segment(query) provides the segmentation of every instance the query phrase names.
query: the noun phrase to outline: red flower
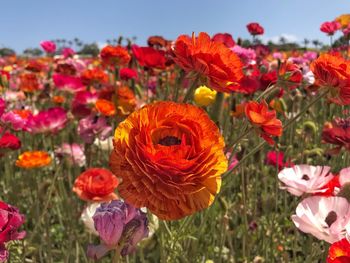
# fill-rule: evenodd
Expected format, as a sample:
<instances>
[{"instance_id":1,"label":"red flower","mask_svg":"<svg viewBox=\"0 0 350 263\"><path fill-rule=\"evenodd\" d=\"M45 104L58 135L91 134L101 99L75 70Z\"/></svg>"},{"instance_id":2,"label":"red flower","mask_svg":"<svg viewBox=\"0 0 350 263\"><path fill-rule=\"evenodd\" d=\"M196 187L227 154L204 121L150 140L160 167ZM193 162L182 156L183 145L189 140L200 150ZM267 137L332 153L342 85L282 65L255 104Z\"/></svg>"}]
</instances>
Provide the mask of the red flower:
<instances>
[{"instance_id":1,"label":"red flower","mask_svg":"<svg viewBox=\"0 0 350 263\"><path fill-rule=\"evenodd\" d=\"M281 64L279 71L279 75L282 80L289 82L291 82L290 88L297 88L298 84L302 83L303 75L300 69L297 65L290 62L285 62Z\"/></svg>"},{"instance_id":2,"label":"red flower","mask_svg":"<svg viewBox=\"0 0 350 263\"><path fill-rule=\"evenodd\" d=\"M266 156L265 163L274 167L277 167L279 170L285 167L290 167L294 165L291 161L284 162L284 153L282 152L273 151L269 151Z\"/></svg>"},{"instance_id":3,"label":"red flower","mask_svg":"<svg viewBox=\"0 0 350 263\"><path fill-rule=\"evenodd\" d=\"M247 26L247 28L250 34L254 36L256 35L260 35L264 34L264 29L259 23L253 22L254 23L249 23Z\"/></svg>"},{"instance_id":4,"label":"red flower","mask_svg":"<svg viewBox=\"0 0 350 263\"><path fill-rule=\"evenodd\" d=\"M341 28L341 24L339 22L335 21L330 21L332 22L325 22L321 24L320 29L322 32L326 33L330 36L332 36L335 32Z\"/></svg>"},{"instance_id":5,"label":"red flower","mask_svg":"<svg viewBox=\"0 0 350 263\"><path fill-rule=\"evenodd\" d=\"M271 71L267 73L261 75L260 80L260 87L263 91L264 90L270 86L276 83L277 81L277 72L275 71Z\"/></svg>"},{"instance_id":6,"label":"red flower","mask_svg":"<svg viewBox=\"0 0 350 263\"><path fill-rule=\"evenodd\" d=\"M275 144L272 138L274 136L281 136L283 129L282 124L280 120L276 118L276 111L268 111L268 106L264 100L260 103L253 101L251 101L246 104L245 112L248 119L253 126L257 127L261 137L265 140L271 145Z\"/></svg>"},{"instance_id":7,"label":"red flower","mask_svg":"<svg viewBox=\"0 0 350 263\"><path fill-rule=\"evenodd\" d=\"M118 196L114 192L114 191L118 185L118 180L116 176L106 169L100 168L91 168L80 174L76 179L74 184L73 191L77 194L80 199L87 201L108 201L118 199Z\"/></svg>"},{"instance_id":8,"label":"red flower","mask_svg":"<svg viewBox=\"0 0 350 263\"><path fill-rule=\"evenodd\" d=\"M338 193L341 186L339 179L339 175L336 175L323 187L319 190L323 190L326 189L326 191L318 191L320 192L314 195L323 196L336 196Z\"/></svg>"},{"instance_id":9,"label":"red flower","mask_svg":"<svg viewBox=\"0 0 350 263\"><path fill-rule=\"evenodd\" d=\"M240 82L239 89L238 88L237 92L240 92L244 94L254 94L259 88L259 84L260 84L258 80L256 80L256 78L248 76L244 76L241 80Z\"/></svg>"},{"instance_id":10,"label":"red flower","mask_svg":"<svg viewBox=\"0 0 350 263\"><path fill-rule=\"evenodd\" d=\"M137 77L137 73L134 69L130 68L121 68L119 74L121 79L123 80L136 79Z\"/></svg>"},{"instance_id":11,"label":"red flower","mask_svg":"<svg viewBox=\"0 0 350 263\"><path fill-rule=\"evenodd\" d=\"M332 244L329 250L329 253L327 259L327 263L349 263L350 261L350 242L345 238L341 240Z\"/></svg>"},{"instance_id":12,"label":"red flower","mask_svg":"<svg viewBox=\"0 0 350 263\"><path fill-rule=\"evenodd\" d=\"M183 69L187 72L200 77L201 81L207 82L209 83L202 83L220 92L231 92L237 90L240 82L243 77L242 63L238 56L230 49L225 46L224 44L212 41L207 33L200 32L197 38L193 35L192 38L186 35L179 36L175 43L174 49L173 51L175 56L174 61Z\"/></svg>"},{"instance_id":13,"label":"red flower","mask_svg":"<svg viewBox=\"0 0 350 263\"><path fill-rule=\"evenodd\" d=\"M322 138L323 142L329 143L335 145L337 146L329 152L332 153L339 153L339 152L343 146L346 150L350 151L350 118L345 119L337 118L331 123L326 123L324 126L322 133Z\"/></svg>"},{"instance_id":14,"label":"red flower","mask_svg":"<svg viewBox=\"0 0 350 263\"><path fill-rule=\"evenodd\" d=\"M151 47L140 47L136 45L132 45L132 51L135 57L141 66L152 68L165 69L166 65L166 61L165 52L161 50L157 50Z\"/></svg>"},{"instance_id":15,"label":"red flower","mask_svg":"<svg viewBox=\"0 0 350 263\"><path fill-rule=\"evenodd\" d=\"M216 33L212 38L213 41L216 42L223 43L226 47L231 48L234 46L235 46L235 41L233 39L231 34L225 33Z\"/></svg>"}]
</instances>

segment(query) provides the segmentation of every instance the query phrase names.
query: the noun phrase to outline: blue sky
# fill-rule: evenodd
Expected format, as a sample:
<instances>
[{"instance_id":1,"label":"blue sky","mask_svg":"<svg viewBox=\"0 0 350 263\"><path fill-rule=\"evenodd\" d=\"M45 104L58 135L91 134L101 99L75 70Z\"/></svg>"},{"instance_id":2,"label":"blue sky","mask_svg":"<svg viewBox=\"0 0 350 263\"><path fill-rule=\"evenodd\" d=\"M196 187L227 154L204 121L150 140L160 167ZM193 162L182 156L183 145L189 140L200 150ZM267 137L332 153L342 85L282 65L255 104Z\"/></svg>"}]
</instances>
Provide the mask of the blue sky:
<instances>
[{"instance_id":1,"label":"blue sky","mask_svg":"<svg viewBox=\"0 0 350 263\"><path fill-rule=\"evenodd\" d=\"M239 36L247 38L246 24L253 21L259 22L265 29L265 39L277 38L283 34L288 38L301 41L306 37L310 39L318 39L328 43L328 38L318 30L322 22L332 20L338 15L350 12L350 5L349 0L218 0L123 0L61 0L57 1L43 0L10 0L1 2L0 23L1 27L0 36L0 47L10 47L20 51L28 47L37 47L41 40L61 38L71 39L78 37L86 42L96 41L103 44L106 39L115 38L120 35L131 37L136 35L138 44L144 44L149 35L162 35L167 38L174 39L180 34L193 32L205 31L211 34L218 32L230 32L235 38Z\"/></svg>"}]
</instances>

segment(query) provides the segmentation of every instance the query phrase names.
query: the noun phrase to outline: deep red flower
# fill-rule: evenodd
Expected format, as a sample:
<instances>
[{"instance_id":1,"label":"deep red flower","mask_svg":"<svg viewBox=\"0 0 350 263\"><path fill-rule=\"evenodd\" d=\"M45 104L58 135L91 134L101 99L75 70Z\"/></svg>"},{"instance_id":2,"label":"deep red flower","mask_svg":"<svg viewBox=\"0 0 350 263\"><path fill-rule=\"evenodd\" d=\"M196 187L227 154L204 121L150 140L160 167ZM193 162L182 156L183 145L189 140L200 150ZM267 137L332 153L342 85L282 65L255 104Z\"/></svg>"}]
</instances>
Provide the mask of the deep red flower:
<instances>
[{"instance_id":1,"label":"deep red flower","mask_svg":"<svg viewBox=\"0 0 350 263\"><path fill-rule=\"evenodd\" d=\"M135 79L137 78L137 74L136 70L135 70L131 68L122 68L121 70L120 68L119 74L121 79L124 80Z\"/></svg>"},{"instance_id":2,"label":"deep red flower","mask_svg":"<svg viewBox=\"0 0 350 263\"><path fill-rule=\"evenodd\" d=\"M270 71L266 73L265 73L260 76L260 89L264 90L270 86L276 83L278 78L277 76L277 72L275 71Z\"/></svg>"},{"instance_id":3,"label":"deep red flower","mask_svg":"<svg viewBox=\"0 0 350 263\"><path fill-rule=\"evenodd\" d=\"M336 146L336 147L331 150L330 153L336 154L340 151L343 146L347 151L350 151L350 118L344 119L340 118L336 118L332 123L326 123L324 126L322 133L322 140L323 142L332 144Z\"/></svg>"},{"instance_id":4,"label":"deep red flower","mask_svg":"<svg viewBox=\"0 0 350 263\"><path fill-rule=\"evenodd\" d=\"M253 22L254 23L249 23L247 26L247 28L250 34L254 36L256 35L260 35L264 34L264 29L259 23Z\"/></svg>"},{"instance_id":5,"label":"deep red flower","mask_svg":"<svg viewBox=\"0 0 350 263\"><path fill-rule=\"evenodd\" d=\"M235 46L235 41L233 39L231 34L225 33L216 33L212 38L213 41L216 42L223 43L226 47L231 48L234 46Z\"/></svg>"}]
</instances>

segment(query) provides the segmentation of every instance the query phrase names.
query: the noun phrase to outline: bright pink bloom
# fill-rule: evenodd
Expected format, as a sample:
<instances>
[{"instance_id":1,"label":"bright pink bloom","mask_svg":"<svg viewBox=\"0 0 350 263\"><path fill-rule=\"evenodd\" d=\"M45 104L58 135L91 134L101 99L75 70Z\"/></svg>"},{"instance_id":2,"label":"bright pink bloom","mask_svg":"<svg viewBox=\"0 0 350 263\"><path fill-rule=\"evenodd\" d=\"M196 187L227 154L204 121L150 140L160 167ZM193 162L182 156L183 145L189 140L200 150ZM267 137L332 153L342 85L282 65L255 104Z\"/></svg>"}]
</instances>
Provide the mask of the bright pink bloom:
<instances>
[{"instance_id":1,"label":"bright pink bloom","mask_svg":"<svg viewBox=\"0 0 350 263\"><path fill-rule=\"evenodd\" d=\"M15 111L10 111L8 112L3 114L1 117L0 121L7 126L16 131L25 130L28 119L31 115L31 113L28 113L28 117L26 119Z\"/></svg>"},{"instance_id":2,"label":"bright pink bloom","mask_svg":"<svg viewBox=\"0 0 350 263\"><path fill-rule=\"evenodd\" d=\"M63 108L59 107L55 107L44 111L39 112L39 113L28 118L27 127L26 129L31 133L35 134L40 133L52 133L54 134L63 129L68 121L67 114L65 110Z\"/></svg>"},{"instance_id":3,"label":"bright pink bloom","mask_svg":"<svg viewBox=\"0 0 350 263\"><path fill-rule=\"evenodd\" d=\"M84 142L90 144L94 142L95 138L97 138L103 141L104 140L108 138L112 132L112 127L108 125L107 120L105 117L101 116L95 116L91 115L85 118L84 118L79 121L78 129L77 130L79 135Z\"/></svg>"},{"instance_id":4,"label":"bright pink bloom","mask_svg":"<svg viewBox=\"0 0 350 263\"><path fill-rule=\"evenodd\" d=\"M329 35L330 36L332 36L335 32L341 28L341 24L339 22L335 21L330 21L332 22L325 22L321 24L320 29L323 32Z\"/></svg>"},{"instance_id":5,"label":"bright pink bloom","mask_svg":"<svg viewBox=\"0 0 350 263\"><path fill-rule=\"evenodd\" d=\"M65 58L72 57L75 53L76 52L72 49L68 47L67 47L62 50L62 54Z\"/></svg>"},{"instance_id":6,"label":"bright pink bloom","mask_svg":"<svg viewBox=\"0 0 350 263\"><path fill-rule=\"evenodd\" d=\"M54 42L50 41L42 41L40 44L43 49L48 53L54 53L56 50L56 46Z\"/></svg>"},{"instance_id":7,"label":"bright pink bloom","mask_svg":"<svg viewBox=\"0 0 350 263\"><path fill-rule=\"evenodd\" d=\"M82 82L81 78L73 76L60 74L54 74L53 77L52 76L55 85L58 89L67 91L73 93L85 90L85 86L84 85Z\"/></svg>"},{"instance_id":8,"label":"bright pink bloom","mask_svg":"<svg viewBox=\"0 0 350 263\"><path fill-rule=\"evenodd\" d=\"M55 153L58 158L67 160L68 162L69 163L74 165L75 164L81 167L85 165L86 161L86 158L84 152L82 148L79 144L73 143L74 144L63 143L59 148L55 150Z\"/></svg>"},{"instance_id":9,"label":"bright pink bloom","mask_svg":"<svg viewBox=\"0 0 350 263\"><path fill-rule=\"evenodd\" d=\"M0 99L0 117L1 117L5 110L6 106L5 99L4 101L1 97Z\"/></svg>"}]
</instances>

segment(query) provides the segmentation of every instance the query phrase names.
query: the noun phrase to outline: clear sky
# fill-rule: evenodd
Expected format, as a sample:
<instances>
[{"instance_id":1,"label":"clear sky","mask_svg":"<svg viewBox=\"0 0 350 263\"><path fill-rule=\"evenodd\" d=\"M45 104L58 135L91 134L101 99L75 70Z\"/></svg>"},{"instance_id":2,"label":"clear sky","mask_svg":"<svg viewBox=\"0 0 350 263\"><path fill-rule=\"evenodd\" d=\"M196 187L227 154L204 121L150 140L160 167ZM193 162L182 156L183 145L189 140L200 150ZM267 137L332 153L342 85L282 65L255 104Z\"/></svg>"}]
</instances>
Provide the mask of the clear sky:
<instances>
[{"instance_id":1,"label":"clear sky","mask_svg":"<svg viewBox=\"0 0 350 263\"><path fill-rule=\"evenodd\" d=\"M121 35L129 37L136 36L138 44L144 44L149 35L162 35L167 38L174 39L180 34L193 32L205 31L211 34L219 32L230 32L234 38L240 36L246 38L248 34L245 27L248 22L259 22L265 29L265 39L275 39L284 34L287 38L301 42L305 37L312 40L317 39L327 43L328 39L319 29L321 22L333 20L338 15L350 12L350 0L344 0L188 0L81 0L0 0L0 47L10 47L20 51L28 47L37 47L40 41L59 38L65 38L69 40L77 37L86 42L93 42L104 43L106 39L115 38Z\"/></svg>"}]
</instances>

